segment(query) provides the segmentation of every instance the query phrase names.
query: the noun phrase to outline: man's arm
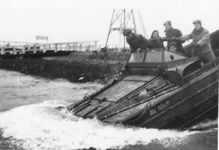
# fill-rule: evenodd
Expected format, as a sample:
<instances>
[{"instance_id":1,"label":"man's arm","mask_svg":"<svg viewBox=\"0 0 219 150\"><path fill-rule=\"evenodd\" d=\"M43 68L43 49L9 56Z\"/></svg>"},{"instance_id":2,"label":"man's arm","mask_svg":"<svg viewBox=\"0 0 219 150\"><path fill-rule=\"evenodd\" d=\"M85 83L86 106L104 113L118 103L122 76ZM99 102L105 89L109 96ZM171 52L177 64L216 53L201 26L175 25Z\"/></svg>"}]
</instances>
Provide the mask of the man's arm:
<instances>
[{"instance_id":1,"label":"man's arm","mask_svg":"<svg viewBox=\"0 0 219 150\"><path fill-rule=\"evenodd\" d=\"M191 32L190 34L182 36L180 37L185 41L193 38L193 34Z\"/></svg>"},{"instance_id":2,"label":"man's arm","mask_svg":"<svg viewBox=\"0 0 219 150\"><path fill-rule=\"evenodd\" d=\"M202 46L206 44L207 42L208 44L209 38L209 32L207 31L205 31L202 37L197 43L199 46Z\"/></svg>"},{"instance_id":3,"label":"man's arm","mask_svg":"<svg viewBox=\"0 0 219 150\"><path fill-rule=\"evenodd\" d=\"M135 51L134 50L132 46L130 41L127 39L126 38L126 42L129 44L131 52Z\"/></svg>"}]
</instances>

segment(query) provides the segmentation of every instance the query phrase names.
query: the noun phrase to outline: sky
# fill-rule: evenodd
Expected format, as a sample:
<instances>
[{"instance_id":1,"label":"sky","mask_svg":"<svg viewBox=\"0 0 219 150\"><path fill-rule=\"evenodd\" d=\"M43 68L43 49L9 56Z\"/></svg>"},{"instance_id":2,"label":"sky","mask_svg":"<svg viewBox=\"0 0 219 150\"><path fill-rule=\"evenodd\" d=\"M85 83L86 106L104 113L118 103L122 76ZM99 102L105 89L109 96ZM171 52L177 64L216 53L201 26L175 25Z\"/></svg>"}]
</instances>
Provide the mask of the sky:
<instances>
[{"instance_id":1,"label":"sky","mask_svg":"<svg viewBox=\"0 0 219 150\"><path fill-rule=\"evenodd\" d=\"M192 31L194 27L192 23L193 21L198 19L202 20L203 27L209 30L209 33L219 29L219 21L218 17L219 13L219 0L0 0L0 17L1 21L0 30L0 41L36 42L36 36L49 36L49 43L60 42L89 41L98 41L98 44L103 47L105 44L113 11L114 10L125 9L128 11L133 10L137 27L137 33L143 34L143 25L146 31L146 37L149 38L153 30L159 30L161 38L165 36L163 23L168 20L172 21L172 26L182 31L183 35L188 34ZM112 46L119 45L120 35L118 31L114 31L110 36L108 44ZM141 23L139 15L140 13L143 24Z\"/></svg>"}]
</instances>

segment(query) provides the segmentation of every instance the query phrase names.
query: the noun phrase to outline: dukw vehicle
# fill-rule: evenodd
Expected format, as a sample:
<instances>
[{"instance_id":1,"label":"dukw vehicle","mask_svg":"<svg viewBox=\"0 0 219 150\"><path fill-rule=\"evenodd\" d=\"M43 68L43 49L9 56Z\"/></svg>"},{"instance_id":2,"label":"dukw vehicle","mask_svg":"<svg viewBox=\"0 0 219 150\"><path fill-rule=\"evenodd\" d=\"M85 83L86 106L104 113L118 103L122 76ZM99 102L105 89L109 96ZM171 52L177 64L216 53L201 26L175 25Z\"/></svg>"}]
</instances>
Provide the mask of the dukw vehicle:
<instances>
[{"instance_id":1,"label":"dukw vehicle","mask_svg":"<svg viewBox=\"0 0 219 150\"><path fill-rule=\"evenodd\" d=\"M219 57L201 66L197 57L187 57L161 49L151 49L146 52L141 52L137 60L133 58L133 55L137 55L132 53L123 71L121 71L123 75L120 79L115 80L98 91L88 96L86 96L80 101L68 106L67 109L75 115L84 118L96 118L102 122L128 125L142 127L151 128L168 129L172 128L177 129L185 129L207 118L213 118L217 117L218 111L218 86L219 64ZM217 56L218 56L219 30L211 34L212 42L212 46ZM191 49L191 45L184 48L188 51Z\"/></svg>"}]
</instances>

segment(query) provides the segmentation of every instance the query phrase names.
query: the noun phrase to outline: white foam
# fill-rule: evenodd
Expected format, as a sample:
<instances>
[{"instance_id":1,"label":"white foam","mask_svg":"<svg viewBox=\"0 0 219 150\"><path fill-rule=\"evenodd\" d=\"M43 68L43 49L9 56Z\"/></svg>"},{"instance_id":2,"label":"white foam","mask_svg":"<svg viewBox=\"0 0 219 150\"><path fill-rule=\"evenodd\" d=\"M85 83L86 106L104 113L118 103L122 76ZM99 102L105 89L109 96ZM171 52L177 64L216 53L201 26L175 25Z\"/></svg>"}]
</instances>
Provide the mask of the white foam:
<instances>
[{"instance_id":1,"label":"white foam","mask_svg":"<svg viewBox=\"0 0 219 150\"><path fill-rule=\"evenodd\" d=\"M14 136L13 144L22 146L22 148L29 149L59 149L61 150L76 149L94 147L100 149L113 148L114 147L120 148L126 145L130 144L132 145L141 143L146 145L147 144L154 140L158 140L158 141L166 146L173 146L180 143L185 142L188 135L193 134L190 132L182 132L170 130L160 130L154 129L136 128L126 127L119 125L107 125L100 122L94 119L91 120L78 118L69 114L65 114L53 109L53 105L48 102L45 103L23 106L6 112L0 113L0 128L3 128L4 133L3 136L6 137Z\"/></svg>"},{"instance_id":2,"label":"white foam","mask_svg":"<svg viewBox=\"0 0 219 150\"><path fill-rule=\"evenodd\" d=\"M216 128L218 127L218 119L214 120L206 120L198 124L191 127L191 129L196 130L206 130Z\"/></svg>"}]
</instances>

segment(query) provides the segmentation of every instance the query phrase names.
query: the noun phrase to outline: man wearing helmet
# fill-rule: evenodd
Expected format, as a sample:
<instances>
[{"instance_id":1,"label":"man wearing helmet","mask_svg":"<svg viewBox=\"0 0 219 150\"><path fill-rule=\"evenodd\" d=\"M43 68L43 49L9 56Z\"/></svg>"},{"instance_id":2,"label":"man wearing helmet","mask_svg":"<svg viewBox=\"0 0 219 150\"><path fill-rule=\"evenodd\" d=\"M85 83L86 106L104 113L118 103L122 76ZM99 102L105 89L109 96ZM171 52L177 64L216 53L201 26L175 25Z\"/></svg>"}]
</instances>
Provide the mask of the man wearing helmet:
<instances>
[{"instance_id":1,"label":"man wearing helmet","mask_svg":"<svg viewBox=\"0 0 219 150\"><path fill-rule=\"evenodd\" d=\"M140 34L136 34L131 32L133 31L129 29L125 29L123 32L123 34L126 38L126 40L130 47L132 54L133 52L134 60L138 59L142 59L143 56L141 56L140 52L142 52L148 48L150 44L147 39Z\"/></svg>"}]
</instances>

